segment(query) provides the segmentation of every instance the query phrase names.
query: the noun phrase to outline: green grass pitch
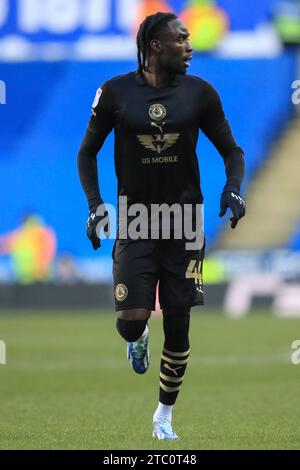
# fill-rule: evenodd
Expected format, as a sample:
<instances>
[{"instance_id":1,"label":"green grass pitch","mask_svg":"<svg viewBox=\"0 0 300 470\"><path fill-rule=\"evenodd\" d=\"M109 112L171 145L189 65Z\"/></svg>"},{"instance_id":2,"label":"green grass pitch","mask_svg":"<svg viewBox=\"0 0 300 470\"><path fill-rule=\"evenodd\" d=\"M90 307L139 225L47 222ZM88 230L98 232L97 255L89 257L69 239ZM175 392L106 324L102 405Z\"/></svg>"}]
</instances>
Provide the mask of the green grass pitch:
<instances>
[{"instance_id":1,"label":"green grass pitch","mask_svg":"<svg viewBox=\"0 0 300 470\"><path fill-rule=\"evenodd\" d=\"M149 371L143 376L135 375L125 357L125 344L117 334L115 328L115 314L111 312L53 312L23 313L1 312L0 317L0 339L5 341L7 350L7 365L0 365L0 392L1 396L0 449L182 449L299 449L300 424L299 401L300 367L291 363L291 343L300 337L300 320L279 318L267 313L252 313L241 320L232 320L213 312L201 313L194 308L191 325L191 356L186 376L174 413L174 427L181 440L172 442L155 442L151 436L152 415L157 404L159 363L162 341L162 324L160 318L153 317L150 322L151 337L150 342L152 358Z\"/></svg>"}]
</instances>

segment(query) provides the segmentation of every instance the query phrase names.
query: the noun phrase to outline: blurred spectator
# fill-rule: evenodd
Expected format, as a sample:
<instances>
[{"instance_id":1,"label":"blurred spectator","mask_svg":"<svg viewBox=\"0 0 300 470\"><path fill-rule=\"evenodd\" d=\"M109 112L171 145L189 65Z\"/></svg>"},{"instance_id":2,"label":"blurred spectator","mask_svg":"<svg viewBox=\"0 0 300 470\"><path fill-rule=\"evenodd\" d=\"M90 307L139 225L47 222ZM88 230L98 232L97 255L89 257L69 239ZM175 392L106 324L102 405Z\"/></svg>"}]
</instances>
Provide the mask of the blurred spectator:
<instances>
[{"instance_id":1,"label":"blurred spectator","mask_svg":"<svg viewBox=\"0 0 300 470\"><path fill-rule=\"evenodd\" d=\"M140 24L145 20L146 16L153 15L159 11L164 12L174 12L172 8L167 1L163 0L141 0L135 11L135 18L133 35L136 37Z\"/></svg>"},{"instance_id":2,"label":"blurred spectator","mask_svg":"<svg viewBox=\"0 0 300 470\"><path fill-rule=\"evenodd\" d=\"M209 255L205 261L203 267L203 277L206 284L216 284L228 281L229 276L228 276L224 262L222 259L212 255Z\"/></svg>"},{"instance_id":3,"label":"blurred spectator","mask_svg":"<svg viewBox=\"0 0 300 470\"><path fill-rule=\"evenodd\" d=\"M274 11L274 24L277 31L284 45L290 47L296 47L300 45L300 4L299 0L280 0L276 5Z\"/></svg>"},{"instance_id":4,"label":"blurred spectator","mask_svg":"<svg viewBox=\"0 0 300 470\"><path fill-rule=\"evenodd\" d=\"M209 52L215 49L229 28L229 21L228 16L223 9L217 6L215 0L187 0L184 4L184 9L179 15L190 31L192 44L194 50L204 52ZM173 12L172 3L165 0L142 0L138 6L136 11L135 34L140 24L146 16L159 12Z\"/></svg>"},{"instance_id":5,"label":"blurred spectator","mask_svg":"<svg viewBox=\"0 0 300 470\"><path fill-rule=\"evenodd\" d=\"M63 253L58 259L56 265L56 272L55 279L59 282L66 284L72 284L78 281L78 274L76 264L74 259L71 255L67 253Z\"/></svg>"},{"instance_id":6,"label":"blurred spectator","mask_svg":"<svg viewBox=\"0 0 300 470\"><path fill-rule=\"evenodd\" d=\"M23 219L21 226L15 230L0 237L0 255L5 255L9 254L11 256L16 277L19 282L25 284L30 284L35 282L48 280L51 276L51 270L52 264L56 251L56 235L52 229L44 225L43 221L36 215L31 214L27 214Z\"/></svg>"},{"instance_id":7,"label":"blurred spectator","mask_svg":"<svg viewBox=\"0 0 300 470\"><path fill-rule=\"evenodd\" d=\"M209 52L214 50L217 47L224 35L229 30L229 18L225 11L216 5L216 1L212 0L188 0L185 8L180 15L190 32L192 44L195 51Z\"/></svg>"},{"instance_id":8,"label":"blurred spectator","mask_svg":"<svg viewBox=\"0 0 300 470\"><path fill-rule=\"evenodd\" d=\"M146 15L147 16L159 12L173 12L173 9L167 0L141 0L138 6L137 5L137 10L140 14L145 16L141 16L142 20L144 20Z\"/></svg>"},{"instance_id":9,"label":"blurred spectator","mask_svg":"<svg viewBox=\"0 0 300 470\"><path fill-rule=\"evenodd\" d=\"M169 5L167 1L163 0L141 0L139 4L136 8L135 19L135 29L133 33L135 37L139 27L139 26L145 18L147 16L154 14L158 12L173 12L173 8Z\"/></svg>"}]
</instances>

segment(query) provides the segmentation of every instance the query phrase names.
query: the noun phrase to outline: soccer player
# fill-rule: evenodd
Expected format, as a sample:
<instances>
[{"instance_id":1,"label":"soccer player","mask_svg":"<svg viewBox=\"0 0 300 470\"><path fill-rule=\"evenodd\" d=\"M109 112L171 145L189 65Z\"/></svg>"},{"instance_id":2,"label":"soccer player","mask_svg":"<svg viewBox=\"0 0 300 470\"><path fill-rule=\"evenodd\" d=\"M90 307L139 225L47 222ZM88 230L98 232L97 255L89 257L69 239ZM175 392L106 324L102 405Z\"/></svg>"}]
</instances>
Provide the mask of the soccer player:
<instances>
[{"instance_id":1,"label":"soccer player","mask_svg":"<svg viewBox=\"0 0 300 470\"><path fill-rule=\"evenodd\" d=\"M87 224L87 234L95 250L100 247L99 226L107 221L98 182L97 155L109 133L114 129L115 137L115 166L118 183L118 196L126 197L128 215L137 203L150 210L156 204L167 204L170 208L174 203L181 208L192 207L188 219L201 231L198 208L203 203L196 150L199 128L209 138L223 158L227 177L220 201L220 217L229 208L232 212L231 227L235 228L239 219L245 215L245 204L240 195L240 187L244 174L244 153L236 143L224 114L220 99L215 89L206 81L186 73L192 56L192 49L187 28L178 17L170 13L158 13L147 17L140 26L137 36L138 56L138 70L108 80L97 92L92 108L92 115L78 155L78 166L81 182L88 201L90 213ZM164 342L160 365L159 403L153 417L153 437L163 440L172 440L178 438L172 426L172 410L184 378L190 352L189 337L190 310L192 306L203 304L202 276L202 265L205 245L203 235L197 238L197 244L187 249L185 231L179 239L175 234L177 225L177 214L170 218L171 226L169 239L164 238L161 223L148 218L146 226L139 237L130 236L127 231L124 237L123 223L120 217L118 231L113 251L113 268L117 317L116 326L119 333L126 341L128 358L134 371L140 374L145 373L149 366L148 329L147 322L155 305L156 286L159 280L159 298L163 313Z\"/></svg>"}]
</instances>

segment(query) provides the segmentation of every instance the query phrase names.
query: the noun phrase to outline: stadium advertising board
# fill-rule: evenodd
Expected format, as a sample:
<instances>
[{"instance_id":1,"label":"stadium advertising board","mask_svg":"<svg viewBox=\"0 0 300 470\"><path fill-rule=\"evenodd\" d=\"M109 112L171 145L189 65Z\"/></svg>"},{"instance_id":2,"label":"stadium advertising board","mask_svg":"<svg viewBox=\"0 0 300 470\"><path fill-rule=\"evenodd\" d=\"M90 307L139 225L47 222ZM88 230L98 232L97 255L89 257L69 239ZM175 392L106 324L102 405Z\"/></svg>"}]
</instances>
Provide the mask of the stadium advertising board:
<instances>
[{"instance_id":1,"label":"stadium advertising board","mask_svg":"<svg viewBox=\"0 0 300 470\"><path fill-rule=\"evenodd\" d=\"M134 25L135 9L140 0L0 0L0 58L13 60L21 57L25 60L30 59L88 58L92 49L99 59L103 56L117 58L115 55L130 56L134 47L134 42L131 33ZM118 48L118 44L123 46Z\"/></svg>"}]
</instances>

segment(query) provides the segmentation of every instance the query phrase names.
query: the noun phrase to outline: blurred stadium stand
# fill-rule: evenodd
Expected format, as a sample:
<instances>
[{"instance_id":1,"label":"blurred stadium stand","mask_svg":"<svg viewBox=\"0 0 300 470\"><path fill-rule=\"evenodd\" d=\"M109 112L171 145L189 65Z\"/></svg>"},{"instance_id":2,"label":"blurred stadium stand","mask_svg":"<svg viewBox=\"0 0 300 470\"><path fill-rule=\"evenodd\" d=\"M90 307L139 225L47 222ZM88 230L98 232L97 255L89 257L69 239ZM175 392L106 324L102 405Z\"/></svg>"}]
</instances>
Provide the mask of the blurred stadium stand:
<instances>
[{"instance_id":1,"label":"blurred stadium stand","mask_svg":"<svg viewBox=\"0 0 300 470\"><path fill-rule=\"evenodd\" d=\"M227 229L219 243L221 249L236 249L267 250L291 246L291 234L298 230L300 183L300 143L299 139L300 131L300 118L296 117L287 123L287 127L283 132L279 140L275 142L274 147L269 158L260 167L247 192L247 216L240 224L239 231L231 232Z\"/></svg>"},{"instance_id":2,"label":"blurred stadium stand","mask_svg":"<svg viewBox=\"0 0 300 470\"><path fill-rule=\"evenodd\" d=\"M51 2L46 0L20 1L0 1L0 78L6 85L6 105L0 105L0 236L16 228L24 211L40 214L57 235L57 258L54 264L53 282L70 284L104 282L107 290L111 277L111 253L113 240L104 240L100 252L94 253L85 235L87 206L79 184L76 165L76 155L88 120L95 91L107 78L136 69L135 44L131 32L134 21L133 8L141 3L137 0L84 0ZM212 54L195 53L189 73L201 76L211 82L219 91L236 139L246 152L247 174L243 189L248 205L248 213L235 232L225 229L226 222L218 218L219 198L225 179L222 161L213 146L201 135L198 150L205 204L205 227L209 254L221 263L219 276L214 271L218 263L207 263L208 275L220 284L238 273L259 272L271 269L282 278L300 279L299 254L300 246L299 173L299 125L292 100L292 83L300 77L298 68L299 50L287 47L276 32L276 14L283 11L282 3L291 4L293 0L282 2L279 10L277 0L253 0L250 6L229 0L214 2L228 14L230 30ZM99 165L102 191L105 201L116 204L116 183L113 158L113 135L110 135L101 151ZM9 257L0 257L0 283L14 282L15 278ZM198 1L168 0L169 4L178 14ZM268 202L268 222L259 203L262 197ZM11 287L2 304L7 306L8 298L16 298L16 291ZM282 258L288 263L285 272L282 268ZM288 170L290 174L282 181L282 173ZM293 22L298 13L293 6Z\"/></svg>"}]
</instances>

